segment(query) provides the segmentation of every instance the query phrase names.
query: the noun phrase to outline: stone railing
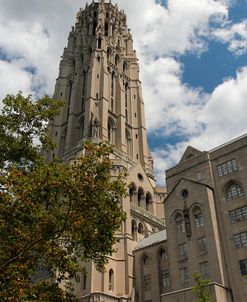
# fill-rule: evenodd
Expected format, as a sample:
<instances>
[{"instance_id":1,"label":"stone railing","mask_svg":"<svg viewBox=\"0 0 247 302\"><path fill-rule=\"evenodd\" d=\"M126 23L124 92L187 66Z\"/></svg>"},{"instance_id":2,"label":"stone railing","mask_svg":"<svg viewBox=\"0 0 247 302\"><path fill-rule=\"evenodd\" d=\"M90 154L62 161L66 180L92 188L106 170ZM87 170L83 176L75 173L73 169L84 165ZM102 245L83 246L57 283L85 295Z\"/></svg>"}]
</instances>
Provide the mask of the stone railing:
<instances>
[{"instance_id":1,"label":"stone railing","mask_svg":"<svg viewBox=\"0 0 247 302\"><path fill-rule=\"evenodd\" d=\"M83 146L84 140L80 140L82 141L79 141L77 145L71 148L64 152L63 159L65 159L65 160L72 156L75 156L79 151L83 150Z\"/></svg>"},{"instance_id":2,"label":"stone railing","mask_svg":"<svg viewBox=\"0 0 247 302\"><path fill-rule=\"evenodd\" d=\"M135 164L135 162L123 152L120 152L122 151L116 149L115 147L113 150L113 154L119 158L124 160L130 164L133 165Z\"/></svg>"},{"instance_id":3,"label":"stone railing","mask_svg":"<svg viewBox=\"0 0 247 302\"><path fill-rule=\"evenodd\" d=\"M102 293L93 293L86 296L80 298L79 301L82 302L131 302L131 298L117 297L116 297Z\"/></svg>"},{"instance_id":4,"label":"stone railing","mask_svg":"<svg viewBox=\"0 0 247 302\"><path fill-rule=\"evenodd\" d=\"M130 203L130 209L135 212L147 218L148 219L153 221L163 226L164 228L165 224L165 220L154 215L150 212L141 207L138 206L132 203Z\"/></svg>"}]
</instances>

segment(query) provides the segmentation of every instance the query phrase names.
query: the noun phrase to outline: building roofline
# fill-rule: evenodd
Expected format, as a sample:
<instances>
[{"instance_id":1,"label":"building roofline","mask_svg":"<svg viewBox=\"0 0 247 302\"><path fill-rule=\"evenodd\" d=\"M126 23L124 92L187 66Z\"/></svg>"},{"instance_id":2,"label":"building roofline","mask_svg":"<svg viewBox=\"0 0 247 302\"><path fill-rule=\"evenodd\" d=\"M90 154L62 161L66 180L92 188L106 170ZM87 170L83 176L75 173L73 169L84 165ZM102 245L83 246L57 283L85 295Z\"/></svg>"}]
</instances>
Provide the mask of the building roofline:
<instances>
[{"instance_id":1,"label":"building roofline","mask_svg":"<svg viewBox=\"0 0 247 302\"><path fill-rule=\"evenodd\" d=\"M220 150L220 149L232 144L242 139L247 138L247 133L244 134L233 139L214 148L208 151L208 153L212 153L218 150Z\"/></svg>"},{"instance_id":2,"label":"building roofline","mask_svg":"<svg viewBox=\"0 0 247 302\"><path fill-rule=\"evenodd\" d=\"M169 193L164 200L163 204L164 203L166 202L166 201L174 191L177 186L179 185L182 180L188 181L194 183L208 188L212 190L213 191L214 189L210 186L207 184L193 180L187 178L181 177L183 178L180 178Z\"/></svg>"}]
</instances>

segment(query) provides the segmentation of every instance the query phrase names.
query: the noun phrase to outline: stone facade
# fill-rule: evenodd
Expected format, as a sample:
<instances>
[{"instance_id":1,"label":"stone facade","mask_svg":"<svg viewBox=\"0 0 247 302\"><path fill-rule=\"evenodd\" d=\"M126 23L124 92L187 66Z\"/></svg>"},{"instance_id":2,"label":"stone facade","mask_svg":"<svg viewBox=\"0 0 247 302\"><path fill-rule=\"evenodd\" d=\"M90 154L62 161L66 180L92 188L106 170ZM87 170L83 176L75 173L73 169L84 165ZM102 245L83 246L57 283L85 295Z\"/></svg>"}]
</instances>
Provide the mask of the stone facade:
<instances>
[{"instance_id":1,"label":"stone facade","mask_svg":"<svg viewBox=\"0 0 247 302\"><path fill-rule=\"evenodd\" d=\"M246 175L247 171L247 135L207 153L188 147L178 165L166 171L167 194L165 188L156 187L153 171L153 161L147 142L143 102L138 62L133 46L132 35L126 24L126 15L115 5L101 1L89 4L78 12L76 22L68 37L68 44L63 52L53 98L62 99L65 104L59 115L50 122L50 133L57 145L57 149L47 155L48 160L58 157L67 162L72 161L83 152L83 142L88 139L93 142L108 141L115 147L111 159L116 171L127 168L128 172L129 195L121 201L121 206L127 218L115 235L119 240L116 246L117 252L109 257L109 262L104 273L99 273L92 262L85 263L87 275L82 275L79 283L75 284L76 293L82 302L121 302L126 301L145 302L189 302L194 301L191 290L194 284L192 274L197 271L210 280L209 289L215 302L245 302L247 298L247 286L243 275L247 273L247 206L245 196L247 189Z\"/></svg>"},{"instance_id":2,"label":"stone facade","mask_svg":"<svg viewBox=\"0 0 247 302\"><path fill-rule=\"evenodd\" d=\"M166 179L168 195L165 200L166 234L153 242L151 238L159 233L146 238L140 242L134 253L135 263L136 289L140 297L139 301L158 301L171 302L176 301L185 302L196 301L190 289L194 286L193 272L201 272L202 278L211 280L209 289L214 302L244 302L247 298L247 287L244 275L247 275L247 204L246 200L247 184L246 178L247 172L247 135L237 139L208 152L202 152L191 147L187 148L180 162L174 167L166 171ZM150 276L151 286L144 285L146 274ZM167 256L162 258L163 253ZM148 256L148 260L144 261Z\"/></svg>"}]
</instances>

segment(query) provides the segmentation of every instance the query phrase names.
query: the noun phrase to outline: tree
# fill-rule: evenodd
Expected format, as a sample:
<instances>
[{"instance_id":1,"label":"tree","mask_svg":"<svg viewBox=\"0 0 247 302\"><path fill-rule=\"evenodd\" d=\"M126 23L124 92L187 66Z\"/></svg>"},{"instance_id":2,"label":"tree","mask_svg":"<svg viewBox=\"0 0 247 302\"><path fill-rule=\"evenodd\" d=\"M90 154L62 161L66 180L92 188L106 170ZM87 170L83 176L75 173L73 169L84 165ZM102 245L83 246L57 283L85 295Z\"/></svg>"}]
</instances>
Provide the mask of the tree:
<instances>
[{"instance_id":1,"label":"tree","mask_svg":"<svg viewBox=\"0 0 247 302\"><path fill-rule=\"evenodd\" d=\"M195 294L197 298L196 301L197 302L212 302L212 300L210 296L210 294L207 287L209 283L209 280L204 280L201 278L201 274L200 274L196 272L196 273L193 274L194 279L196 284L192 289L193 294Z\"/></svg>"},{"instance_id":2,"label":"tree","mask_svg":"<svg viewBox=\"0 0 247 302\"><path fill-rule=\"evenodd\" d=\"M54 145L51 141L47 129L48 121L59 112L62 103L45 97L34 103L30 96L26 98L20 93L15 96L9 95L3 100L4 106L0 119L0 230L0 301L77 301L70 291L70 282L72 278L77 281L83 269L83 261L90 259L94 261L98 269L102 271L107 260L107 255L114 253L113 246L116 241L114 234L119 228L125 217L120 208L119 200L125 195L124 172L113 179L110 174L112 168L109 156L112 151L111 147L105 143L94 145L88 142L84 143L84 156L77 159L74 163L64 164L57 160L50 163L45 162L41 155L41 151L52 149ZM38 273L43 270L49 273L50 281L35 282ZM67 287L67 292L60 288L61 283Z\"/></svg>"}]
</instances>

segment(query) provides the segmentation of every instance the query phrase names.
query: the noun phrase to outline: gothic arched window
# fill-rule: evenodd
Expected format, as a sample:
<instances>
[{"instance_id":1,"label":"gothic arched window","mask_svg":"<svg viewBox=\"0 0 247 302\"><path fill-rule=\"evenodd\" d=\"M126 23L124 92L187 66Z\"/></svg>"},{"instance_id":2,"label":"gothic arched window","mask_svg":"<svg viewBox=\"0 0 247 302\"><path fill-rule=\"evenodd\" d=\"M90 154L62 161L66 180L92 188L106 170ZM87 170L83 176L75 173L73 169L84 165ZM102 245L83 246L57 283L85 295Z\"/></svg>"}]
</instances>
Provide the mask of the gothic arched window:
<instances>
[{"instance_id":1,"label":"gothic arched window","mask_svg":"<svg viewBox=\"0 0 247 302\"><path fill-rule=\"evenodd\" d=\"M150 262L150 258L146 255L144 255L142 259L143 264L144 266L149 264Z\"/></svg>"},{"instance_id":2,"label":"gothic arched window","mask_svg":"<svg viewBox=\"0 0 247 302\"><path fill-rule=\"evenodd\" d=\"M142 235L144 234L144 227L142 223L139 223L138 226L138 233Z\"/></svg>"},{"instance_id":3,"label":"gothic arched window","mask_svg":"<svg viewBox=\"0 0 247 302\"><path fill-rule=\"evenodd\" d=\"M114 97L115 82L115 74L116 73L112 72L111 77L111 96Z\"/></svg>"},{"instance_id":4,"label":"gothic arched window","mask_svg":"<svg viewBox=\"0 0 247 302\"><path fill-rule=\"evenodd\" d=\"M114 144L115 142L115 129L114 125L115 127L113 120L109 118L108 121L108 139L111 144Z\"/></svg>"},{"instance_id":5,"label":"gothic arched window","mask_svg":"<svg viewBox=\"0 0 247 302\"><path fill-rule=\"evenodd\" d=\"M204 221L203 214L200 208L198 207L196 207L193 211L194 219L196 227L203 227L204 225Z\"/></svg>"},{"instance_id":6,"label":"gothic arched window","mask_svg":"<svg viewBox=\"0 0 247 302\"><path fill-rule=\"evenodd\" d=\"M236 183L235 183L231 184L231 185L227 187L226 191L225 196L226 201L229 201L236 198L243 196L244 194L242 187L238 184Z\"/></svg>"},{"instance_id":7,"label":"gothic arched window","mask_svg":"<svg viewBox=\"0 0 247 302\"><path fill-rule=\"evenodd\" d=\"M97 22L94 22L93 25L93 34L95 37L97 25Z\"/></svg>"},{"instance_id":8,"label":"gothic arched window","mask_svg":"<svg viewBox=\"0 0 247 302\"><path fill-rule=\"evenodd\" d=\"M115 65L118 66L119 62L120 59L118 54L116 54L115 57Z\"/></svg>"},{"instance_id":9,"label":"gothic arched window","mask_svg":"<svg viewBox=\"0 0 247 302\"><path fill-rule=\"evenodd\" d=\"M151 193L148 192L146 195L146 210L148 210L148 211L152 209L152 197Z\"/></svg>"},{"instance_id":10,"label":"gothic arched window","mask_svg":"<svg viewBox=\"0 0 247 302\"><path fill-rule=\"evenodd\" d=\"M136 187L134 183L131 183L130 187L129 188L130 202L133 202L137 194L137 192Z\"/></svg>"},{"instance_id":11,"label":"gothic arched window","mask_svg":"<svg viewBox=\"0 0 247 302\"><path fill-rule=\"evenodd\" d=\"M98 39L98 49L101 49L102 47L102 40L101 35Z\"/></svg>"},{"instance_id":12,"label":"gothic arched window","mask_svg":"<svg viewBox=\"0 0 247 302\"><path fill-rule=\"evenodd\" d=\"M76 128L76 140L77 142L81 140L83 137L84 123L84 119L82 116L79 121Z\"/></svg>"},{"instance_id":13,"label":"gothic arched window","mask_svg":"<svg viewBox=\"0 0 247 302\"><path fill-rule=\"evenodd\" d=\"M125 60L123 63L123 72L126 73L127 69L127 64Z\"/></svg>"},{"instance_id":14,"label":"gothic arched window","mask_svg":"<svg viewBox=\"0 0 247 302\"><path fill-rule=\"evenodd\" d=\"M131 223L131 228L132 238L133 240L137 240L137 224L135 220L133 219Z\"/></svg>"},{"instance_id":15,"label":"gothic arched window","mask_svg":"<svg viewBox=\"0 0 247 302\"><path fill-rule=\"evenodd\" d=\"M145 197L144 196L144 192L142 188L139 188L138 191L138 206L141 206L142 205L142 201Z\"/></svg>"},{"instance_id":16,"label":"gothic arched window","mask_svg":"<svg viewBox=\"0 0 247 302\"><path fill-rule=\"evenodd\" d=\"M127 153L130 158L132 155L132 147L131 142L132 144L131 136L128 130L126 129L125 137L126 139L126 143Z\"/></svg>"},{"instance_id":17,"label":"gothic arched window","mask_svg":"<svg viewBox=\"0 0 247 302\"><path fill-rule=\"evenodd\" d=\"M63 131L61 138L60 147L61 152L62 154L65 150L66 141L67 133L67 129L66 127Z\"/></svg>"},{"instance_id":18,"label":"gothic arched window","mask_svg":"<svg viewBox=\"0 0 247 302\"><path fill-rule=\"evenodd\" d=\"M110 47L108 47L107 50L107 59L110 60L111 60L112 51Z\"/></svg>"},{"instance_id":19,"label":"gothic arched window","mask_svg":"<svg viewBox=\"0 0 247 302\"><path fill-rule=\"evenodd\" d=\"M108 36L109 29L108 31L109 27L108 23L105 23L105 36Z\"/></svg>"},{"instance_id":20,"label":"gothic arched window","mask_svg":"<svg viewBox=\"0 0 247 302\"><path fill-rule=\"evenodd\" d=\"M109 290L113 291L114 289L114 272L111 268L109 271Z\"/></svg>"},{"instance_id":21,"label":"gothic arched window","mask_svg":"<svg viewBox=\"0 0 247 302\"><path fill-rule=\"evenodd\" d=\"M167 259L168 257L165 249L161 248L159 252L159 257L160 261L168 260Z\"/></svg>"},{"instance_id":22,"label":"gothic arched window","mask_svg":"<svg viewBox=\"0 0 247 302\"><path fill-rule=\"evenodd\" d=\"M183 216L180 214L178 214L175 219L177 231L179 233L185 233L185 225Z\"/></svg>"}]
</instances>

